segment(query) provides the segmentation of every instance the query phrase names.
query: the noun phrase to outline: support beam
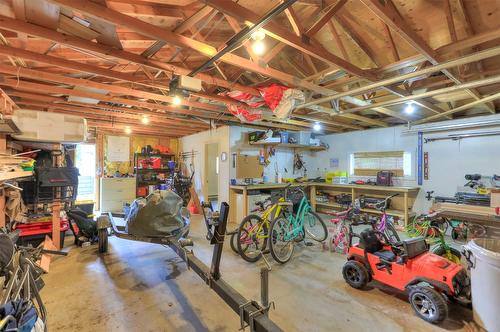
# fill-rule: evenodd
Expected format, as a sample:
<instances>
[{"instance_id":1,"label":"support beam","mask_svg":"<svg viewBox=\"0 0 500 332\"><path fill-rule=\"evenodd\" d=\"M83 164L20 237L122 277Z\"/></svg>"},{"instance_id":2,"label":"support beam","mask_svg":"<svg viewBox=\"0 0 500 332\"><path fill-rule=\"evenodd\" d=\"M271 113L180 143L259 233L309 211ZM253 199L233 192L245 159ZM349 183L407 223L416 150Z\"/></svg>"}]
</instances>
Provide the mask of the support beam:
<instances>
[{"instance_id":1,"label":"support beam","mask_svg":"<svg viewBox=\"0 0 500 332\"><path fill-rule=\"evenodd\" d=\"M500 99L500 93L497 93L492 95L484 97L480 99L453 109L447 111L441 114L435 115L419 120L412 122L412 124L419 124L427 122L438 119L447 115L451 115L451 114L470 109L475 106L486 103L492 102L492 101Z\"/></svg>"},{"instance_id":2,"label":"support beam","mask_svg":"<svg viewBox=\"0 0 500 332\"><path fill-rule=\"evenodd\" d=\"M95 53L106 58L113 58L146 66L151 69L163 71L167 73L186 75L192 70L159 61L151 59L147 59L139 55L104 45L91 42L79 37L61 33L32 24L6 17L0 15L0 28L10 31L17 32L22 32L34 37L42 38L90 53ZM249 87L236 83L224 80L205 74L198 74L196 77L208 84L215 85L231 89L237 89L255 95L259 95L259 92L254 88Z\"/></svg>"},{"instance_id":3,"label":"support beam","mask_svg":"<svg viewBox=\"0 0 500 332\"><path fill-rule=\"evenodd\" d=\"M131 113L133 112L119 112L97 108L86 106L88 107L81 107L73 105L54 103L49 103L26 99L21 99L18 103L22 105L35 106L44 108L57 109L82 113L84 117L88 115L104 116L119 119L124 119L133 120L137 123L141 123L143 115L139 112ZM208 125L198 122L198 124L186 123L179 127L180 121L161 117L161 114L156 113L156 115L147 115L151 125L161 125L167 128L177 129L180 131L188 131L208 129Z\"/></svg>"},{"instance_id":4,"label":"support beam","mask_svg":"<svg viewBox=\"0 0 500 332\"><path fill-rule=\"evenodd\" d=\"M337 15L335 19L343 29L347 35L349 35L354 42L368 57L377 67L380 66L380 62L377 59L375 53L372 49L368 42L365 41L361 35L357 33L353 25L345 18L343 16Z\"/></svg>"},{"instance_id":5,"label":"support beam","mask_svg":"<svg viewBox=\"0 0 500 332\"><path fill-rule=\"evenodd\" d=\"M159 27L120 13L96 4L89 1L83 2L79 0L50 0L50 1L61 5L101 19L107 22L123 26L144 35L155 39L164 41L180 47L184 47L192 49L208 57L214 56L217 52L215 48L207 44L198 41L163 29ZM221 59L223 62L276 79L294 86L299 86L310 90L329 91L318 86L289 74L281 72L271 68L264 68L247 59L241 57L227 52ZM222 1L225 3L234 3L231 1Z\"/></svg>"},{"instance_id":6,"label":"support beam","mask_svg":"<svg viewBox=\"0 0 500 332\"><path fill-rule=\"evenodd\" d=\"M399 98L386 101L378 103L371 104L366 106L357 107L349 109L342 110L342 113L347 113L360 111L376 107L380 107L396 105L404 103L410 101L434 96L464 90L500 83L500 75L496 75L487 78L469 82L441 89L429 91L422 93ZM445 114L445 112L441 114Z\"/></svg>"},{"instance_id":7,"label":"support beam","mask_svg":"<svg viewBox=\"0 0 500 332\"><path fill-rule=\"evenodd\" d=\"M132 89L116 85L106 84L96 82L84 79L78 79L50 73L31 69L14 67L0 64L0 73L11 74L11 75L44 81L48 81L71 85L98 89L108 91L115 94L155 100L172 104L174 98L170 96L157 94L139 90ZM182 105L215 112L223 112L223 109L219 106L187 100L183 100Z\"/></svg>"},{"instance_id":8,"label":"support beam","mask_svg":"<svg viewBox=\"0 0 500 332\"><path fill-rule=\"evenodd\" d=\"M140 108L155 109L159 109L174 114L193 115L203 117L205 113L196 111L189 110L153 103L130 99L122 98L84 91L71 89L62 88L57 86L27 82L22 80L3 78L0 82L0 86L7 86L14 89L33 92L36 93L44 92L48 94L60 94L68 96L73 96L85 98L89 98L110 103L116 103L128 105Z\"/></svg>"},{"instance_id":9,"label":"support beam","mask_svg":"<svg viewBox=\"0 0 500 332\"><path fill-rule=\"evenodd\" d=\"M362 77L369 77L372 79L376 79L370 73L336 56L328 51L320 45L315 44L313 45L305 42L300 38L274 22L270 22L263 28L271 37L296 49L331 65L339 66L351 74ZM220 0L206 0L204 1L214 8L237 19L237 20L252 24L258 21L260 17L259 15L244 7L232 1Z\"/></svg>"},{"instance_id":10,"label":"support beam","mask_svg":"<svg viewBox=\"0 0 500 332\"><path fill-rule=\"evenodd\" d=\"M335 14L340 10L347 1L348 0L339 0L327 10L320 19L315 22L307 31L306 34L310 37L314 36L317 32L330 21Z\"/></svg>"},{"instance_id":11,"label":"support beam","mask_svg":"<svg viewBox=\"0 0 500 332\"><path fill-rule=\"evenodd\" d=\"M438 65L430 66L414 72L389 78L354 89L326 97L317 99L299 106L298 108L305 108L332 100L348 96L362 94L389 85L404 81L411 78L422 76L448 68L455 67L464 64L489 58L500 55L500 45L489 49L485 50L456 59L445 62Z\"/></svg>"},{"instance_id":12,"label":"support beam","mask_svg":"<svg viewBox=\"0 0 500 332\"><path fill-rule=\"evenodd\" d=\"M392 29L397 32L414 48L420 53L424 55L433 65L437 65L439 62L436 52L431 48L427 44L404 20L399 13L391 0L386 0L382 1L378 0L362 0L363 3L369 8L385 23ZM461 80L448 70L445 69L441 71L456 84L462 84ZM467 89L467 91L471 96L477 100L481 99L480 93L473 89ZM490 112L495 113L495 110L488 107Z\"/></svg>"}]
</instances>

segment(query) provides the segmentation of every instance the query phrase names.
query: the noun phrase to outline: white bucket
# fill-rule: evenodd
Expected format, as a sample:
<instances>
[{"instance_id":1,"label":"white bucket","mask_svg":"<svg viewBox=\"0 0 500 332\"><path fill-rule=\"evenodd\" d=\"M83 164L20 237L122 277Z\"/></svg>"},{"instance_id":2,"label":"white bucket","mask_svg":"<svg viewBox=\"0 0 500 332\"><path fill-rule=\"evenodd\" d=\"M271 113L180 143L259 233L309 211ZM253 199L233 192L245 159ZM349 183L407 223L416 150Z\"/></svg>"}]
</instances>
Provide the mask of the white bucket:
<instances>
[{"instance_id":1,"label":"white bucket","mask_svg":"<svg viewBox=\"0 0 500 332\"><path fill-rule=\"evenodd\" d=\"M471 271L471 287L472 301L474 320L482 327L490 332L500 332L500 264L500 239L489 239L481 238L470 241L464 246L466 257L470 254L469 263Z\"/></svg>"}]
</instances>

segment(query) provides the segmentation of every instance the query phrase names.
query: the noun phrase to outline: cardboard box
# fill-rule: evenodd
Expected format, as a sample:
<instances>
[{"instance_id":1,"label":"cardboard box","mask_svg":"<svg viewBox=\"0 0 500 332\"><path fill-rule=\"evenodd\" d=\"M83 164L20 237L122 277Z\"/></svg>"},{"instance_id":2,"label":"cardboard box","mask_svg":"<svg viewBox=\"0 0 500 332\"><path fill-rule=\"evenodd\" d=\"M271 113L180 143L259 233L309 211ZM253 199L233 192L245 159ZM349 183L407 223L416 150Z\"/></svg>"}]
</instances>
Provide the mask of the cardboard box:
<instances>
[{"instance_id":1,"label":"cardboard box","mask_svg":"<svg viewBox=\"0 0 500 332\"><path fill-rule=\"evenodd\" d=\"M500 207L500 189L491 189L490 203L490 207L496 208L494 207Z\"/></svg>"}]
</instances>

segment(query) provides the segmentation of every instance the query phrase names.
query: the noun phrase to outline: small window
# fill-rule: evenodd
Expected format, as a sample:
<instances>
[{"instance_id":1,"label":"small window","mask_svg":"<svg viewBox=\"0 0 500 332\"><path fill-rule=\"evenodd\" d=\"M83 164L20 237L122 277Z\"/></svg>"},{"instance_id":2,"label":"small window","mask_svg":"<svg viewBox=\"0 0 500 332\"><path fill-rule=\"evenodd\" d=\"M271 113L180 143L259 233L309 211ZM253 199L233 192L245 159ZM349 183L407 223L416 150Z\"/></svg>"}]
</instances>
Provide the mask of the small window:
<instances>
[{"instance_id":1,"label":"small window","mask_svg":"<svg viewBox=\"0 0 500 332\"><path fill-rule=\"evenodd\" d=\"M359 152L351 154L350 171L350 175L361 176L376 176L379 171L386 170L393 172L394 176L401 177L407 177L412 175L411 158L411 153L400 151L385 151L383 152Z\"/></svg>"},{"instance_id":2,"label":"small window","mask_svg":"<svg viewBox=\"0 0 500 332\"><path fill-rule=\"evenodd\" d=\"M95 145L91 144L78 144L76 148L76 156L75 165L79 170L80 176L78 177L79 181L77 196L77 200L95 200L95 183L96 177L95 168L96 154Z\"/></svg>"}]
</instances>

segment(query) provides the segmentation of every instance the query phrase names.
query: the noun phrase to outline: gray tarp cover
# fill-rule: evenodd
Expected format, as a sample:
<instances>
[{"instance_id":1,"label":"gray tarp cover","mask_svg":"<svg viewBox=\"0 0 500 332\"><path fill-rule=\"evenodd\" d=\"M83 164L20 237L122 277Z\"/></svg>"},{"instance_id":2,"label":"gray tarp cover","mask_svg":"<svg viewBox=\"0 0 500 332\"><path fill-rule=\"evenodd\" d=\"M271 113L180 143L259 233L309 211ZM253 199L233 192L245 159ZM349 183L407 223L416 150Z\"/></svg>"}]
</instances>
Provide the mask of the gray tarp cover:
<instances>
[{"instance_id":1,"label":"gray tarp cover","mask_svg":"<svg viewBox=\"0 0 500 332\"><path fill-rule=\"evenodd\" d=\"M185 226L185 221L181 214L182 204L182 200L177 194L172 191L167 191L164 198L160 197L160 193L155 193L143 198L136 199L132 204L128 216L126 217L127 233L132 235L143 236L148 236L152 237L173 235L183 227Z\"/></svg>"}]
</instances>

